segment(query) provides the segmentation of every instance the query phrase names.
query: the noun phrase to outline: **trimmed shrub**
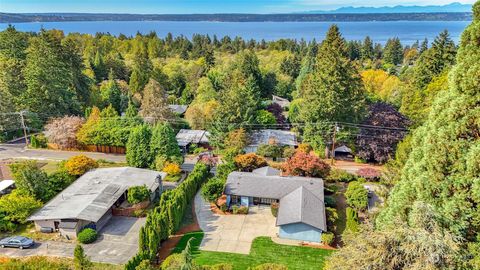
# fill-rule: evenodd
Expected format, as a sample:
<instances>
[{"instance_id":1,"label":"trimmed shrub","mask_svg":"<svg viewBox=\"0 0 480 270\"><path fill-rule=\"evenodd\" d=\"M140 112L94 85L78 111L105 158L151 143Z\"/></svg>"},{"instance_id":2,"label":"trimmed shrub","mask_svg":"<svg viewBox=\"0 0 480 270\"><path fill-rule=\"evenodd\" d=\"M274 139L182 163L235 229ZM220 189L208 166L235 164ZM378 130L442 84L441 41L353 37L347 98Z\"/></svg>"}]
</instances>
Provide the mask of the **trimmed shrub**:
<instances>
[{"instance_id":1,"label":"trimmed shrub","mask_svg":"<svg viewBox=\"0 0 480 270\"><path fill-rule=\"evenodd\" d=\"M94 229L88 228L84 228L79 234L78 232L77 239L78 241L83 244L88 244L94 242L97 238L97 233Z\"/></svg>"},{"instance_id":2,"label":"trimmed shrub","mask_svg":"<svg viewBox=\"0 0 480 270\"><path fill-rule=\"evenodd\" d=\"M235 205L232 208L232 213L235 214L244 214L244 215L248 214L249 208L245 206L241 206L239 207Z\"/></svg>"},{"instance_id":3,"label":"trimmed shrub","mask_svg":"<svg viewBox=\"0 0 480 270\"><path fill-rule=\"evenodd\" d=\"M99 165L95 160L84 155L80 155L72 157L65 163L65 167L67 171L70 175L76 176L80 176L84 174L88 171L92 169L100 167L99 166Z\"/></svg>"},{"instance_id":4,"label":"trimmed shrub","mask_svg":"<svg viewBox=\"0 0 480 270\"><path fill-rule=\"evenodd\" d=\"M202 190L202 196L207 200L210 202L215 203L218 198L222 195L224 189L225 183L225 181L221 179L217 178L211 178L207 183L203 185Z\"/></svg>"},{"instance_id":5,"label":"trimmed shrub","mask_svg":"<svg viewBox=\"0 0 480 270\"><path fill-rule=\"evenodd\" d=\"M180 269L183 264L183 258L182 254L173 254L169 256L162 262L161 267L162 270L175 270Z\"/></svg>"},{"instance_id":6,"label":"trimmed shrub","mask_svg":"<svg viewBox=\"0 0 480 270\"><path fill-rule=\"evenodd\" d=\"M167 163L165 167L164 167L162 171L170 175L177 175L181 173L181 169L180 166L174 163Z\"/></svg>"},{"instance_id":7,"label":"trimmed shrub","mask_svg":"<svg viewBox=\"0 0 480 270\"><path fill-rule=\"evenodd\" d=\"M348 231L354 233L359 231L359 227L358 214L355 210L349 207L347 207L346 210L346 227Z\"/></svg>"},{"instance_id":8,"label":"trimmed shrub","mask_svg":"<svg viewBox=\"0 0 480 270\"><path fill-rule=\"evenodd\" d=\"M331 245L333 242L335 237L333 233L329 232L326 232L322 233L322 238L321 236L322 243L324 243L326 245Z\"/></svg>"},{"instance_id":9,"label":"trimmed shrub","mask_svg":"<svg viewBox=\"0 0 480 270\"><path fill-rule=\"evenodd\" d=\"M348 183L354 181L355 181L359 178L356 175L349 173L344 170L338 169L332 169L330 172L329 176L327 177L327 181L336 182L344 182Z\"/></svg>"},{"instance_id":10,"label":"trimmed shrub","mask_svg":"<svg viewBox=\"0 0 480 270\"><path fill-rule=\"evenodd\" d=\"M144 186L133 186L129 188L127 194L128 194L127 199L127 201L131 204L135 204L148 200L150 197L150 192L146 185L142 185Z\"/></svg>"},{"instance_id":11,"label":"trimmed shrub","mask_svg":"<svg viewBox=\"0 0 480 270\"><path fill-rule=\"evenodd\" d=\"M336 206L336 202L335 198L334 198L330 196L325 196L324 199L325 206L328 207L335 208Z\"/></svg>"},{"instance_id":12,"label":"trimmed shrub","mask_svg":"<svg viewBox=\"0 0 480 270\"><path fill-rule=\"evenodd\" d=\"M278 213L279 205L278 203L272 203L271 206L271 212L274 217L277 217Z\"/></svg>"},{"instance_id":13,"label":"trimmed shrub","mask_svg":"<svg viewBox=\"0 0 480 270\"><path fill-rule=\"evenodd\" d=\"M367 189L363 186L361 182L357 181L350 183L345 193L345 196L348 204L356 210L361 211L366 209L368 205L368 193Z\"/></svg>"}]
</instances>

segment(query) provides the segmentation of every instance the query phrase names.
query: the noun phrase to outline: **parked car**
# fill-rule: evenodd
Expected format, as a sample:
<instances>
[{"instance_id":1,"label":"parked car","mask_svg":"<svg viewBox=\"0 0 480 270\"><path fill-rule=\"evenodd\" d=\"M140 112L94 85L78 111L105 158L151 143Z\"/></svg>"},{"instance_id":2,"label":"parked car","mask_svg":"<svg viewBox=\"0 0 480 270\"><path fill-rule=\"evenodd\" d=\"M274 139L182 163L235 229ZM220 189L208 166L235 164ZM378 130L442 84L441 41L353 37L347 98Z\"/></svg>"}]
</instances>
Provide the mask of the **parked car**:
<instances>
[{"instance_id":1,"label":"parked car","mask_svg":"<svg viewBox=\"0 0 480 270\"><path fill-rule=\"evenodd\" d=\"M0 247L4 248L7 247L14 247L22 249L31 247L36 243L31 239L26 237L20 236L11 236L13 237L8 237L1 240L0 241Z\"/></svg>"}]
</instances>

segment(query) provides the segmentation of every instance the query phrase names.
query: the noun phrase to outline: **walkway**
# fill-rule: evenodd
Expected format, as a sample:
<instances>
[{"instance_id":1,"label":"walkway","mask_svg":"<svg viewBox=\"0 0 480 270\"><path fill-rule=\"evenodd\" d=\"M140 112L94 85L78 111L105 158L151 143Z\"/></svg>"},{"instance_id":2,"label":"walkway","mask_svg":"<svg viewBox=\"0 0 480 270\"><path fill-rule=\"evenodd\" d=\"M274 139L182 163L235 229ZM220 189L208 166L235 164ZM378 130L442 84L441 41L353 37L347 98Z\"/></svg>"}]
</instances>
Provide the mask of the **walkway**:
<instances>
[{"instance_id":1,"label":"walkway","mask_svg":"<svg viewBox=\"0 0 480 270\"><path fill-rule=\"evenodd\" d=\"M59 161L69 159L70 157L82 154L94 159L103 159L107 161L116 162L126 162L125 155L111 154L92 152L68 151L53 150L39 149L24 149L24 145L10 144L0 144L0 160L11 159L25 159L48 160L54 160Z\"/></svg>"},{"instance_id":2,"label":"walkway","mask_svg":"<svg viewBox=\"0 0 480 270\"><path fill-rule=\"evenodd\" d=\"M250 254L251 245L254 239L260 236L266 236L275 237L279 231L275 226L275 217L272 215L269 207L251 207L249 215L222 215L214 214L210 209L210 204L203 199L198 192L195 198L195 209L200 228L204 231L205 235L200 246L200 250L246 254Z\"/></svg>"}]
</instances>

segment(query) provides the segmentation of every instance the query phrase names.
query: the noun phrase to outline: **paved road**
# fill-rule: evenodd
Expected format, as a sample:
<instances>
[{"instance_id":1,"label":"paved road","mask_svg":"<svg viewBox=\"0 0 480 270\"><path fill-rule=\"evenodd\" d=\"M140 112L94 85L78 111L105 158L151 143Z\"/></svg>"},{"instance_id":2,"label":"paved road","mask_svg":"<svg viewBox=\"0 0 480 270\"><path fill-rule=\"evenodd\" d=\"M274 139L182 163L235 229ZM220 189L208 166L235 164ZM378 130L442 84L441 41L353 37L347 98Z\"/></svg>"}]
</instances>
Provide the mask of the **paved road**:
<instances>
[{"instance_id":1,"label":"paved road","mask_svg":"<svg viewBox=\"0 0 480 270\"><path fill-rule=\"evenodd\" d=\"M64 151L55 150L37 149L24 149L23 145L13 144L0 144L0 160L11 159L26 159L49 160L65 160L73 156L82 154L95 159L102 159L113 162L125 162L125 155L110 154L91 152Z\"/></svg>"},{"instance_id":2,"label":"paved road","mask_svg":"<svg viewBox=\"0 0 480 270\"><path fill-rule=\"evenodd\" d=\"M112 217L108 224L101 230L98 240L91 244L83 245L86 254L92 261L115 264L124 264L138 252L138 241L139 231L145 222L145 218L119 217ZM37 242L33 248L20 250L15 248L0 248L0 256L15 257L38 256L67 257L72 258L76 244L56 241Z\"/></svg>"}]
</instances>

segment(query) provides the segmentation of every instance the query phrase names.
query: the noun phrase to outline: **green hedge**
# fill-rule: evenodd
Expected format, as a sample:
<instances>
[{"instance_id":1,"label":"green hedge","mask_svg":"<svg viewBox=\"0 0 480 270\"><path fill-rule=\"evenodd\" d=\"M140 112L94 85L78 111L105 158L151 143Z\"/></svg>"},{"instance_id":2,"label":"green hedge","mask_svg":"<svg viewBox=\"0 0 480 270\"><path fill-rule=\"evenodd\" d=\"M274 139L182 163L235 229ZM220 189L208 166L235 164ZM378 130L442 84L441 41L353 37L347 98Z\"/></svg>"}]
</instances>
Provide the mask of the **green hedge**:
<instances>
[{"instance_id":1,"label":"green hedge","mask_svg":"<svg viewBox=\"0 0 480 270\"><path fill-rule=\"evenodd\" d=\"M77 239L80 243L87 244L94 242L97 238L97 232L93 229L89 228L85 228L77 235Z\"/></svg>"},{"instance_id":2,"label":"green hedge","mask_svg":"<svg viewBox=\"0 0 480 270\"><path fill-rule=\"evenodd\" d=\"M134 270L144 259L153 260L155 257L160 246L161 241L166 240L178 230L187 205L194 197L196 193L204 182L209 178L209 170L208 166L202 163L197 163L194 169L184 181L176 189L165 191L161 196L159 204L147 217L145 225L141 229L139 235L139 251L136 256L131 259L125 266L125 270Z\"/></svg>"}]
</instances>

